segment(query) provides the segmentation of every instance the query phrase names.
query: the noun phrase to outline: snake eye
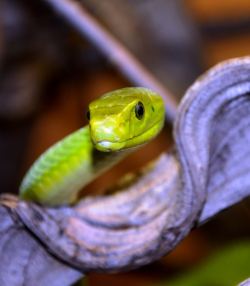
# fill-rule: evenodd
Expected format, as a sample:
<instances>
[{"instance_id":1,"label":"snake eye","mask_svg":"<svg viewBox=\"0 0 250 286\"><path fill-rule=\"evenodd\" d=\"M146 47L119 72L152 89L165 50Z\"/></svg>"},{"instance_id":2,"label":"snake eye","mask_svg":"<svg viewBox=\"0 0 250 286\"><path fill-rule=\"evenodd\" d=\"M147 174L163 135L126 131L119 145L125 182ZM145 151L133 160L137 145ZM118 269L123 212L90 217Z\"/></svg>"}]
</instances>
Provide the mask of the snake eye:
<instances>
[{"instance_id":1,"label":"snake eye","mask_svg":"<svg viewBox=\"0 0 250 286\"><path fill-rule=\"evenodd\" d=\"M86 114L87 119L89 122L90 118L90 111L88 110Z\"/></svg>"},{"instance_id":2,"label":"snake eye","mask_svg":"<svg viewBox=\"0 0 250 286\"><path fill-rule=\"evenodd\" d=\"M144 107L143 103L139 101L135 106L135 114L138 119L141 120L144 114Z\"/></svg>"}]
</instances>

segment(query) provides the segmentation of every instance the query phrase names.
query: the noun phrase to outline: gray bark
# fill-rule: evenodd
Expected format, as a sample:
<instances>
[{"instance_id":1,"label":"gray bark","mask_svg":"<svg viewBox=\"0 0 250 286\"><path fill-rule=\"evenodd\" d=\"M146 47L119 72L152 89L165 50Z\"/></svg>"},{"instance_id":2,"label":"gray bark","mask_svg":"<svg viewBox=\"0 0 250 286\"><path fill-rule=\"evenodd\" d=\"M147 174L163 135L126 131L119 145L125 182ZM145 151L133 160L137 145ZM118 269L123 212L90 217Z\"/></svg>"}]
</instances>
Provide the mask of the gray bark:
<instances>
[{"instance_id":1,"label":"gray bark","mask_svg":"<svg viewBox=\"0 0 250 286\"><path fill-rule=\"evenodd\" d=\"M0 200L1 221L0 252L0 273L1 285L69 285L84 273L90 271L112 272L132 269L149 263L163 256L171 250L194 228L202 224L224 209L233 205L250 195L250 154L249 150L250 134L250 58L246 57L224 62L211 70L195 82L186 93L180 105L174 127L175 151L168 154L162 154L150 167L139 174L131 185L120 188L118 193L111 195L85 198L73 207L46 208L33 203L21 201L14 196L4 195Z\"/></svg>"}]
</instances>

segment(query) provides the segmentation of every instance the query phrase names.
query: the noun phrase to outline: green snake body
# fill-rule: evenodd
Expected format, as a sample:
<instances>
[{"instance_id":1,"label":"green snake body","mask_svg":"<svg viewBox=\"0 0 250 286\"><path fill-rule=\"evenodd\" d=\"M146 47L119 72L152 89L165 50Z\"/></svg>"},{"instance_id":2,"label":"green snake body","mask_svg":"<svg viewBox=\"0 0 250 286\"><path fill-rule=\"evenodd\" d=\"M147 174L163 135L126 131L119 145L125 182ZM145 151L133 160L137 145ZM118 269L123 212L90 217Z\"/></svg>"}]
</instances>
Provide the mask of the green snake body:
<instances>
[{"instance_id":1,"label":"green snake body","mask_svg":"<svg viewBox=\"0 0 250 286\"><path fill-rule=\"evenodd\" d=\"M130 150L147 142L156 136L162 128L164 123L164 106L162 98L157 94L145 88L124 88L106 94L91 103L88 110L89 125L80 129L69 135L51 147L37 159L25 176L20 187L20 194L21 198L52 206L71 203L75 201L80 190L102 172L111 166L126 154Z\"/></svg>"}]
</instances>

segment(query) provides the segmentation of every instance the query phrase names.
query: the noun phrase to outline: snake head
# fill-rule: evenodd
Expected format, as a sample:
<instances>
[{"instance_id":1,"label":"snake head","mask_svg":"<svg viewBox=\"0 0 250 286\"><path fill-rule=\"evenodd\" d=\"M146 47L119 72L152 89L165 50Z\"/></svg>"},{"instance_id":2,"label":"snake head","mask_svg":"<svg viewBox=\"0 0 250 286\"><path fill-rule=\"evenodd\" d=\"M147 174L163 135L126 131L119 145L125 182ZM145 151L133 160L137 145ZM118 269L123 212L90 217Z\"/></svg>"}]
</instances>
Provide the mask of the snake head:
<instances>
[{"instance_id":1,"label":"snake head","mask_svg":"<svg viewBox=\"0 0 250 286\"><path fill-rule=\"evenodd\" d=\"M157 94L145 88L125 88L105 94L100 98L92 102L89 106L88 114L91 139L96 149L103 152L116 151L135 147L147 142L156 136L162 128L164 123L164 114L165 112L162 98Z\"/></svg>"}]
</instances>

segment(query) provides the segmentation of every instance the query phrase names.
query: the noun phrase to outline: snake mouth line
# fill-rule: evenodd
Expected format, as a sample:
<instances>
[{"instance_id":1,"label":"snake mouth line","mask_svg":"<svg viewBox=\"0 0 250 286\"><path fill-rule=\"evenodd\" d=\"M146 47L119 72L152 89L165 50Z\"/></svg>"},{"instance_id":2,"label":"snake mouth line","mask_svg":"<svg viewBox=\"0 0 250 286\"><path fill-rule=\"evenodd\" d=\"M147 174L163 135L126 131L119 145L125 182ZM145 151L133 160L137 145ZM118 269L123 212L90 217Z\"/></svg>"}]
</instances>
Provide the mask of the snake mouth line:
<instances>
[{"instance_id":1,"label":"snake mouth line","mask_svg":"<svg viewBox=\"0 0 250 286\"><path fill-rule=\"evenodd\" d=\"M98 146L98 145L108 149L111 146L117 144L122 145L132 140L137 138L143 134L148 132L154 128L156 128L154 127L162 121L160 120L153 125L145 132L143 132L126 140L120 141L103 140L96 141L94 142L93 140L93 144L96 146ZM152 139L158 134L158 132L156 135L152 137ZM139 145L141 145L147 142L143 142L143 143ZM131 148L133 148L132 146ZM110 148L109 150L111 150Z\"/></svg>"}]
</instances>

